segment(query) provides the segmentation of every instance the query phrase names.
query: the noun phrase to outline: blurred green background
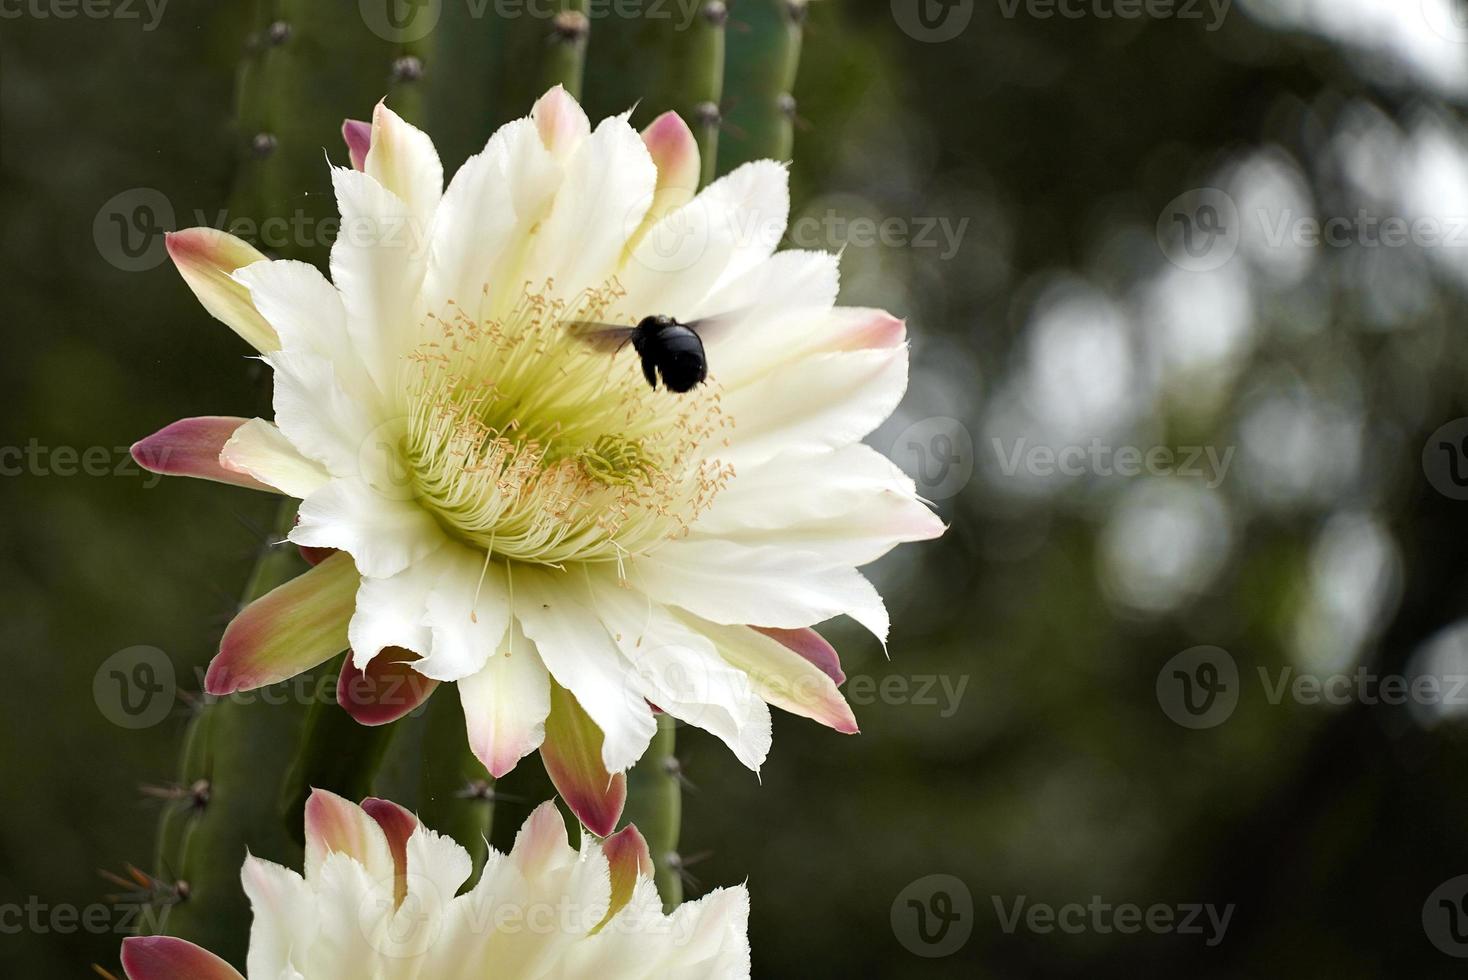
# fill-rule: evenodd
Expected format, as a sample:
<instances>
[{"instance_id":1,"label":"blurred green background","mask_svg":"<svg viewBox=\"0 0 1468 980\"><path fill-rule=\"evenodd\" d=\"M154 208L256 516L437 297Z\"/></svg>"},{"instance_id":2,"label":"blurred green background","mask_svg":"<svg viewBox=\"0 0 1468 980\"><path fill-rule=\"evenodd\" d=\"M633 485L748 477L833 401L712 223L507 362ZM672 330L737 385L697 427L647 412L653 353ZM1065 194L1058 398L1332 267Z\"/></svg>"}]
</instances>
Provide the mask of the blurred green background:
<instances>
[{"instance_id":1,"label":"blurred green background","mask_svg":"<svg viewBox=\"0 0 1468 980\"><path fill-rule=\"evenodd\" d=\"M844 249L844 302L884 306L909 319L915 370L903 409L869 440L910 470L953 527L942 541L900 549L873 572L894 616L889 659L857 630L835 627L863 735L849 739L784 715L760 783L703 732L680 731L691 891L749 879L756 977L1429 977L1459 975L1467 951L1468 779L1468 482L1458 470L1468 437L1464 317L1468 275L1468 24L1455 0L1239 0L1235 4L816 0L810 7L798 80L791 246ZM236 165L235 70L254 5L223 0L98 5L89 17L61 0L0 4L1 445L0 618L8 678L0 696L0 974L16 977L85 976L91 962L115 968L123 915L92 929L23 923L13 909L98 906L114 890L97 872L151 866L158 806L138 789L173 779L184 712L136 731L115 725L92 692L102 662L134 645L165 650L189 691L229 617L273 505L248 491L145 476L126 466L126 445L179 416L264 413L267 380L236 338L206 316L162 257L158 231L228 218ZM1079 929L1007 927L1011 909L1093 902L1232 908L1226 929L1117 931L1087 915ZM299 91L323 117L362 116L394 86L385 64L370 92ZM1219 462L1115 474L1125 446ZM161 201L143 249L121 252L115 219ZM527 110L466 81L463 108L504 120ZM923 942L911 900L958 916L938 945ZM1205 682L1225 678L1208 712L1188 714L1181 684ZM496 839L537 800L500 802ZM626 108L591 82L584 99L595 115ZM343 38L365 31L356 3L339 3ZM1418 683L1418 697L1379 698L1387 679ZM319 189L290 206L328 213ZM1085 462L1060 473L1043 450ZM332 131L315 144L344 159Z\"/></svg>"}]
</instances>

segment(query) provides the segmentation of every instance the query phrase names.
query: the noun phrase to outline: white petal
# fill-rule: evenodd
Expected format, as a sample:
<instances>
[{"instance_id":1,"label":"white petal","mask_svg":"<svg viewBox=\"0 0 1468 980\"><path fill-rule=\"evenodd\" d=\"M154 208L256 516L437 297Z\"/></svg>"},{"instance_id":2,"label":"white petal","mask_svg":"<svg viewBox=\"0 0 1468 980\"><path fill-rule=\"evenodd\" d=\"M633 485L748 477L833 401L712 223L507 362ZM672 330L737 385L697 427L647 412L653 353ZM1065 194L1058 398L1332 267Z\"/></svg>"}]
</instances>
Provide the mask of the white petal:
<instances>
[{"instance_id":1,"label":"white petal","mask_svg":"<svg viewBox=\"0 0 1468 980\"><path fill-rule=\"evenodd\" d=\"M276 424L298 451L320 463L335 477L361 475L364 462L373 458L369 451L376 422L367 407L347 394L338 381L333 362L324 356L301 351L281 351L262 357L274 369L274 393L273 402Z\"/></svg>"},{"instance_id":2,"label":"white petal","mask_svg":"<svg viewBox=\"0 0 1468 980\"><path fill-rule=\"evenodd\" d=\"M383 975L376 967L389 954L399 948L397 944L403 937L388 930L394 906L394 883L392 875L376 878L363 866L342 853L333 853L323 862L315 885L318 929L310 948L296 955L306 961L306 977L371 977Z\"/></svg>"},{"instance_id":3,"label":"white petal","mask_svg":"<svg viewBox=\"0 0 1468 980\"><path fill-rule=\"evenodd\" d=\"M454 840L420 825L407 840L406 851L408 878L408 894L402 908L413 915L437 915L442 913L472 873L473 865L469 853Z\"/></svg>"},{"instance_id":4,"label":"white petal","mask_svg":"<svg viewBox=\"0 0 1468 980\"><path fill-rule=\"evenodd\" d=\"M444 542L443 532L431 515L413 503L384 497L357 480L339 479L328 483L303 501L298 514L298 523L289 534L289 540L307 546L340 549L351 554L361 575L374 578L386 578L394 575L438 549Z\"/></svg>"},{"instance_id":5,"label":"white petal","mask_svg":"<svg viewBox=\"0 0 1468 980\"><path fill-rule=\"evenodd\" d=\"M425 291L428 309L445 316L449 300L475 318L486 311L482 304L486 286L495 294L492 302L508 304L514 297L498 293L518 293L522 278L515 267L521 258L517 246L543 216L562 174L560 168L543 145L531 119L521 119L497 130L481 153L471 156L455 175L444 196L435 221Z\"/></svg>"},{"instance_id":6,"label":"white petal","mask_svg":"<svg viewBox=\"0 0 1468 980\"><path fill-rule=\"evenodd\" d=\"M782 452L835 448L859 441L889 417L905 393L908 377L908 353L906 347L819 354L775 368L754 381L723 394L723 411L735 420L731 447L718 451L718 457L740 469L762 463Z\"/></svg>"},{"instance_id":7,"label":"white petal","mask_svg":"<svg viewBox=\"0 0 1468 980\"><path fill-rule=\"evenodd\" d=\"M392 576L380 578L362 577L357 594L354 614L349 625L348 636L356 668L363 669L385 648L395 646L410 650L423 656L431 649L431 633L425 621L427 598L437 579L439 568L430 556L424 560L412 563Z\"/></svg>"},{"instance_id":8,"label":"white petal","mask_svg":"<svg viewBox=\"0 0 1468 980\"><path fill-rule=\"evenodd\" d=\"M439 204L443 189L443 169L434 145L428 135L405 121L383 103L379 103L374 111L370 148L364 162L364 172L409 205L420 228L427 229Z\"/></svg>"},{"instance_id":9,"label":"white petal","mask_svg":"<svg viewBox=\"0 0 1468 980\"><path fill-rule=\"evenodd\" d=\"M331 276L342 296L354 345L378 388L383 394L395 391L403 357L417 344L423 313L419 293L424 275L429 231L412 207L365 173L337 167L332 172L341 218L341 228L330 255Z\"/></svg>"},{"instance_id":10,"label":"white petal","mask_svg":"<svg viewBox=\"0 0 1468 980\"><path fill-rule=\"evenodd\" d=\"M690 539L722 538L746 545L773 544L817 554L828 563L858 566L875 560L901 542L932 539L942 533L945 525L917 496L913 482L897 466L870 447L859 443L836 450L782 454L759 466L741 469L718 494L712 506L694 525Z\"/></svg>"},{"instance_id":11,"label":"white petal","mask_svg":"<svg viewBox=\"0 0 1468 980\"><path fill-rule=\"evenodd\" d=\"M514 570L515 614L555 681L568 689L603 733L603 762L610 773L622 772L643 755L655 731L655 720L603 623L588 604L585 586L569 573L555 573L517 566Z\"/></svg>"},{"instance_id":12,"label":"white petal","mask_svg":"<svg viewBox=\"0 0 1468 980\"><path fill-rule=\"evenodd\" d=\"M514 643L504 642L502 647L477 673L460 679L457 685L463 708L471 749L497 779L510 771L519 760L539 747L545 736L545 722L550 709L549 675L535 648L519 629L514 628Z\"/></svg>"},{"instance_id":13,"label":"white petal","mask_svg":"<svg viewBox=\"0 0 1468 980\"><path fill-rule=\"evenodd\" d=\"M492 562L486 564L484 553L450 542L434 558L439 571L432 589L427 597L424 622L430 627L432 638L429 654L413 666L424 676L444 681L454 681L476 674L499 648L509 626L510 610L503 565Z\"/></svg>"},{"instance_id":14,"label":"white petal","mask_svg":"<svg viewBox=\"0 0 1468 980\"><path fill-rule=\"evenodd\" d=\"M747 767L757 771L767 755L771 740L771 723L768 709L745 674L728 666L707 638L673 618L663 607L607 578L594 578L592 587L595 607L631 667L632 673L646 698L679 720L711 732L727 744Z\"/></svg>"},{"instance_id":15,"label":"white petal","mask_svg":"<svg viewBox=\"0 0 1468 980\"><path fill-rule=\"evenodd\" d=\"M748 676L756 692L769 704L848 734L857 733L858 727L854 715L831 677L818 666L767 635L743 625L722 626L684 614L685 621L712 641L721 657Z\"/></svg>"},{"instance_id":16,"label":"white petal","mask_svg":"<svg viewBox=\"0 0 1468 980\"><path fill-rule=\"evenodd\" d=\"M780 628L803 628L845 613L865 627L885 642L889 623L883 602L870 583L853 568L828 565L812 554L767 546L747 547L721 540L674 541L636 562L633 580L655 598L722 625L744 624Z\"/></svg>"},{"instance_id":17,"label":"white petal","mask_svg":"<svg viewBox=\"0 0 1468 980\"><path fill-rule=\"evenodd\" d=\"M343 389L356 398L365 398L372 392L364 383L367 379L365 368L353 347L347 327L346 312L339 291L315 266L299 261L280 260L255 264L238 270L233 277L248 289L253 304L277 332L283 350L318 355L331 361Z\"/></svg>"},{"instance_id":18,"label":"white petal","mask_svg":"<svg viewBox=\"0 0 1468 980\"><path fill-rule=\"evenodd\" d=\"M532 242L532 256L523 275L537 286L550 277L555 281L557 295L568 300L584 290L603 287L617 271L627 239L636 229L651 203L657 172L643 141L624 116L605 119L585 142L580 144L566 166L566 174L551 209Z\"/></svg>"},{"instance_id":19,"label":"white petal","mask_svg":"<svg viewBox=\"0 0 1468 980\"><path fill-rule=\"evenodd\" d=\"M275 425L258 418L250 420L238 428L221 449L220 461L226 467L246 474L292 497L305 498L329 481L330 477L323 467L300 454Z\"/></svg>"},{"instance_id":20,"label":"white petal","mask_svg":"<svg viewBox=\"0 0 1468 980\"><path fill-rule=\"evenodd\" d=\"M241 877L253 914L246 973L252 977L270 977L289 976L292 968L303 968L315 933L316 909L315 897L301 875L291 870L247 855ZM300 958L292 961L292 953Z\"/></svg>"},{"instance_id":21,"label":"white petal","mask_svg":"<svg viewBox=\"0 0 1468 980\"><path fill-rule=\"evenodd\" d=\"M539 99L532 108L531 117L543 146L560 160L564 160L577 150L590 133L590 124L585 112L576 100L559 84L554 86Z\"/></svg>"},{"instance_id":22,"label":"white petal","mask_svg":"<svg viewBox=\"0 0 1468 980\"><path fill-rule=\"evenodd\" d=\"M789 211L788 172L785 166L770 160L747 163L704 189L695 198L657 221L637 243L618 278L628 294L621 305L628 308L649 309L682 318L693 317L708 294L736 281L769 258L783 235Z\"/></svg>"}]
</instances>

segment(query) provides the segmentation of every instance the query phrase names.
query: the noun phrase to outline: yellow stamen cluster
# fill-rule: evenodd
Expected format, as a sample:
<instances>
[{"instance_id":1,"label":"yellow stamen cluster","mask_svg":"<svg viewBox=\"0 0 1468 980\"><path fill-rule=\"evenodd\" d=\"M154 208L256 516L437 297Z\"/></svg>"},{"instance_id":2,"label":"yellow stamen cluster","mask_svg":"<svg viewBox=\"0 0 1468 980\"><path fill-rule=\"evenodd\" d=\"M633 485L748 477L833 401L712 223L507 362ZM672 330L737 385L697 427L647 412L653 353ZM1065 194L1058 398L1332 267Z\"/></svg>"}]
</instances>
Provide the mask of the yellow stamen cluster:
<instances>
[{"instance_id":1,"label":"yellow stamen cluster","mask_svg":"<svg viewBox=\"0 0 1468 980\"><path fill-rule=\"evenodd\" d=\"M622 561L684 531L730 477L728 470L705 460L699 448L728 426L712 384L682 397L648 388L630 347L617 356L592 349L567 326L574 321L599 319L618 294L615 284L580 296L570 303L548 299L553 283L539 292L530 291L503 317L479 320L456 307L427 321L428 340L412 353L403 375L406 422L404 461L416 497L454 537L500 558L551 565L584 561Z\"/></svg>"}]
</instances>

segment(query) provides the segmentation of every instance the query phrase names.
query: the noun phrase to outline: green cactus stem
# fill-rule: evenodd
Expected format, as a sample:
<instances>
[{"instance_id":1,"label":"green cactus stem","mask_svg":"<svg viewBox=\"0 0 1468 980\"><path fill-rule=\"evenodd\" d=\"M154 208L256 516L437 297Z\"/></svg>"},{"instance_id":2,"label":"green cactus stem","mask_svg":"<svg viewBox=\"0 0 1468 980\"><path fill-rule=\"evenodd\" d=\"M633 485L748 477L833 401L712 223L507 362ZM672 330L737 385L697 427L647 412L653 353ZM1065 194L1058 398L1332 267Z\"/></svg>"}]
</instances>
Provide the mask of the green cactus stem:
<instances>
[{"instance_id":1,"label":"green cactus stem","mask_svg":"<svg viewBox=\"0 0 1468 980\"><path fill-rule=\"evenodd\" d=\"M656 732L646 754L628 773L628 800L625 812L625 822L636 824L648 843L655 869L655 882L667 913L682 901L681 859L678 853L681 819L681 771L675 754L676 740L676 719L664 713L658 715Z\"/></svg>"},{"instance_id":2,"label":"green cactus stem","mask_svg":"<svg viewBox=\"0 0 1468 980\"><path fill-rule=\"evenodd\" d=\"M700 0L685 24L682 11L660 8L667 16L655 17L650 14L634 18L611 18L597 24L595 39L588 53L588 71L598 83L587 91L587 109L593 117L622 112L636 105L633 122L641 127L666 110L677 111L695 134L701 153L703 184L711 180L716 172L720 106L724 85L725 27L728 15L724 0Z\"/></svg>"},{"instance_id":3,"label":"green cactus stem","mask_svg":"<svg viewBox=\"0 0 1468 980\"><path fill-rule=\"evenodd\" d=\"M193 941L236 963L243 964L250 915L240 883L240 871L247 851L288 865L300 860L300 851L277 816L275 798L280 776L287 768L306 715L303 699L275 691L240 695L200 704L186 734L178 785L192 790L183 798L167 807L159 828L156 878L173 884L175 899L154 922L159 932ZM287 501L281 508L270 539L256 563L242 597L246 604L300 573L306 568L295 547L280 543L294 522L295 501Z\"/></svg>"},{"instance_id":4,"label":"green cactus stem","mask_svg":"<svg viewBox=\"0 0 1468 980\"><path fill-rule=\"evenodd\" d=\"M730 39L725 93L727 134L720 151L720 172L725 172L744 162L757 159L790 160L792 150L796 104L793 92L799 61L807 0L737 0L730 13L739 26Z\"/></svg>"},{"instance_id":5,"label":"green cactus stem","mask_svg":"<svg viewBox=\"0 0 1468 980\"><path fill-rule=\"evenodd\" d=\"M468 851L473 861L471 881L476 880L485 862L494 816L494 779L469 748L463 711L456 690L446 686L427 702L423 720L421 751L417 761L419 769L418 814L425 825L452 838Z\"/></svg>"},{"instance_id":6,"label":"green cactus stem","mask_svg":"<svg viewBox=\"0 0 1468 980\"><path fill-rule=\"evenodd\" d=\"M343 162L339 131L344 117L365 115L379 98L419 82L406 59L418 55L400 39L416 37L411 20L398 34L380 25L375 33L353 3L347 19L340 5L302 0L257 0L257 27L245 41L245 56L238 75L236 105L240 163L231 209L236 218L248 218L256 228L257 243L269 254L306 259L320 264L326 256L335 213L330 177L323 153ZM430 16L430 5L412 5L412 17Z\"/></svg>"},{"instance_id":7,"label":"green cactus stem","mask_svg":"<svg viewBox=\"0 0 1468 980\"><path fill-rule=\"evenodd\" d=\"M304 843L304 830L301 816L312 789L327 790L354 802L372 794L374 779L397 727L393 724L370 726L362 725L337 703L335 680L349 651L318 670L321 683L313 689L297 753L280 787L280 814L283 825L298 843Z\"/></svg>"}]
</instances>

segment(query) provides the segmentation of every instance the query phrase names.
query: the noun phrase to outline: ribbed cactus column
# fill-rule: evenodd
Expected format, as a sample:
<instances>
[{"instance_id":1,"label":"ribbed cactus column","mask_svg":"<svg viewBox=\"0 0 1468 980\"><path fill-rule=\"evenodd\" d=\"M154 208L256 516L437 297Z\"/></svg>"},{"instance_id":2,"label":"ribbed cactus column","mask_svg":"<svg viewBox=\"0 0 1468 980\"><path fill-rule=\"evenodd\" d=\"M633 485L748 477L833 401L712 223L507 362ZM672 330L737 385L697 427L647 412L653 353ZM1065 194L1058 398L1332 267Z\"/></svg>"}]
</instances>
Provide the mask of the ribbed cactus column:
<instances>
[{"instance_id":1,"label":"ribbed cactus column","mask_svg":"<svg viewBox=\"0 0 1468 980\"><path fill-rule=\"evenodd\" d=\"M721 99L723 95L725 38L728 10L723 0L700 0L685 10L681 5L649 6L642 17L611 17L596 23L594 41L587 54L588 71L596 83L587 87L585 102L592 117L625 111L636 105L633 123L642 126L664 111L675 110L685 119L699 141L705 183L712 179L716 171ZM653 9L667 16L652 16Z\"/></svg>"},{"instance_id":2,"label":"ribbed cactus column","mask_svg":"<svg viewBox=\"0 0 1468 980\"><path fill-rule=\"evenodd\" d=\"M726 91L728 106L726 118L729 135L721 147L719 162L721 173L753 159L789 160L792 151L796 104L793 92L798 68L807 0L739 0L732 12L738 26L729 43Z\"/></svg>"},{"instance_id":3,"label":"ribbed cactus column","mask_svg":"<svg viewBox=\"0 0 1468 980\"><path fill-rule=\"evenodd\" d=\"M681 826L681 784L680 765L676 755L676 720L666 714L659 714L657 731L647 752L628 774L628 800L624 817L627 822L636 824L647 840L655 868L655 881L666 911L670 911L682 901L681 858L678 852Z\"/></svg>"},{"instance_id":4,"label":"ribbed cactus column","mask_svg":"<svg viewBox=\"0 0 1468 980\"><path fill-rule=\"evenodd\" d=\"M156 921L158 932L189 939L243 966L249 911L239 880L246 849L264 858L290 864L301 855L278 815L276 803L280 775L289 765L305 715L304 698L240 695L199 705L186 733L178 784L189 793L166 807L158 833L157 877L174 884L174 899ZM306 569L294 546L279 544L294 521L294 501L283 505L243 593L244 602L252 601Z\"/></svg>"},{"instance_id":5,"label":"ribbed cactus column","mask_svg":"<svg viewBox=\"0 0 1468 980\"><path fill-rule=\"evenodd\" d=\"M420 755L418 759L418 815L425 825L454 839L469 852L473 861L473 882L483 868L494 817L494 779L470 750L466 736L464 715L456 691L446 687L429 700L424 718Z\"/></svg>"}]
</instances>

